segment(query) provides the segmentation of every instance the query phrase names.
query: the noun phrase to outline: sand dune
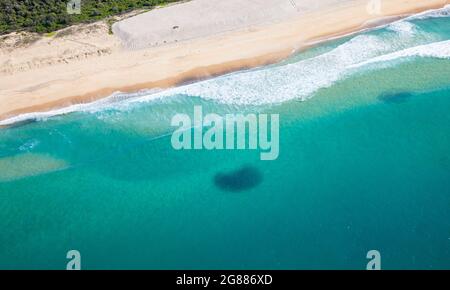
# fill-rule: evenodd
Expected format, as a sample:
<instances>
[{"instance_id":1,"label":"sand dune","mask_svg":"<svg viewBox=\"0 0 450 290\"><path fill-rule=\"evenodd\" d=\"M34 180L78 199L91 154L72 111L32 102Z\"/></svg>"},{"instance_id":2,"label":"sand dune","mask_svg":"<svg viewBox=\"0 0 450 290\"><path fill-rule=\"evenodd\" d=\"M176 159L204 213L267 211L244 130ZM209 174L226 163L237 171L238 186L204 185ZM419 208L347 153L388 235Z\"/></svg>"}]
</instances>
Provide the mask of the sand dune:
<instances>
[{"instance_id":1,"label":"sand dune","mask_svg":"<svg viewBox=\"0 0 450 290\"><path fill-rule=\"evenodd\" d=\"M254 26L263 25L296 19L307 13L323 8L324 4L335 5L344 2L340 0L319 1L315 0L255 0L251 1L233 0L222 1L218 0L195 0L162 9L157 9L114 24L113 31L120 39L125 47L132 49L139 49L198 38ZM354 0L346 2L358 2Z\"/></svg>"},{"instance_id":2,"label":"sand dune","mask_svg":"<svg viewBox=\"0 0 450 290\"><path fill-rule=\"evenodd\" d=\"M306 46L312 42L358 30L372 22L388 16L402 15L440 7L448 4L448 0L383 0L380 12L367 9L369 0L256 0L249 1L193 0L189 2L155 10L114 24L115 35L108 34L108 27L104 22L73 27L69 33L61 33L53 37L21 40L22 36L15 34L0 38L0 120L25 112L43 111L76 103L87 102L106 96L116 91L134 91L146 88L167 87L189 80L208 77L239 69L272 63L286 57L296 50Z\"/></svg>"}]
</instances>

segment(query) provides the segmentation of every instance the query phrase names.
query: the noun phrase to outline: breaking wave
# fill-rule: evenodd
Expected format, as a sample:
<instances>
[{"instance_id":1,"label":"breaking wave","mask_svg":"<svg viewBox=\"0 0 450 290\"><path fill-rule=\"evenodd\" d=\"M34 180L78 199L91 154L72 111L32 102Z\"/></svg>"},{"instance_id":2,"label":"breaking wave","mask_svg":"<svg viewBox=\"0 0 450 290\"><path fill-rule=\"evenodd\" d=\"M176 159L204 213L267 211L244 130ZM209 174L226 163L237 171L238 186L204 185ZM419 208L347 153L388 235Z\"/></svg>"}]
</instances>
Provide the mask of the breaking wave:
<instances>
[{"instance_id":1,"label":"breaking wave","mask_svg":"<svg viewBox=\"0 0 450 290\"><path fill-rule=\"evenodd\" d=\"M327 53L292 64L253 71L236 73L176 88L159 93L160 96L167 97L173 95L179 95L196 96L221 103L245 105L261 105L285 102L293 99L306 100L320 89L332 86L336 82L344 79L368 64L391 61L402 58L415 57L450 58L450 41L444 41L422 44L411 47L405 47L398 41L398 37L404 34L404 29L394 37L367 35L360 35L355 37ZM139 101L148 101L145 95Z\"/></svg>"},{"instance_id":2,"label":"breaking wave","mask_svg":"<svg viewBox=\"0 0 450 290\"><path fill-rule=\"evenodd\" d=\"M412 15L406 18L406 20L419 20L423 19L436 18L449 17L450 15L450 4L443 7L443 8L425 11L424 12Z\"/></svg>"}]
</instances>

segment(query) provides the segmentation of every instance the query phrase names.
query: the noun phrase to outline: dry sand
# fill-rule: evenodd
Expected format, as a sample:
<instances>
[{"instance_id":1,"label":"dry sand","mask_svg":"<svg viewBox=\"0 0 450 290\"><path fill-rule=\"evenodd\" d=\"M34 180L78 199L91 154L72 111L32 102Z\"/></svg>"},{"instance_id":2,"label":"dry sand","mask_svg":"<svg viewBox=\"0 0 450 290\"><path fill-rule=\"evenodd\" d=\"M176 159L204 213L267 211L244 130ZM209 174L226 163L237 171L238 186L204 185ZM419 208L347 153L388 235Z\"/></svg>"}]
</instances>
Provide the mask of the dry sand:
<instances>
[{"instance_id":1,"label":"dry sand","mask_svg":"<svg viewBox=\"0 0 450 290\"><path fill-rule=\"evenodd\" d=\"M159 9L118 22L113 27L115 35L108 34L108 26L103 22L73 27L60 32L56 36L36 38L30 35L12 34L0 38L0 120L25 112L44 111L77 103L88 102L111 94L117 91L128 92L157 87L163 88L189 81L221 74L231 71L275 62L308 45L312 42L362 29L375 21L390 16L405 15L448 5L448 0L382 0L381 13L369 13L367 7L369 0L254 0L250 1L234 0L193 0L189 2Z\"/></svg>"},{"instance_id":2,"label":"dry sand","mask_svg":"<svg viewBox=\"0 0 450 290\"><path fill-rule=\"evenodd\" d=\"M221 1L217 0L195 0L162 9L158 9L114 24L113 31L121 40L125 47L132 49L140 49L203 37L254 26L271 24L295 19L306 13L323 9L326 5L333 7L342 2L355 3L359 0L328 0L324 1L310 0L254 0L250 1L234 0Z\"/></svg>"}]
</instances>

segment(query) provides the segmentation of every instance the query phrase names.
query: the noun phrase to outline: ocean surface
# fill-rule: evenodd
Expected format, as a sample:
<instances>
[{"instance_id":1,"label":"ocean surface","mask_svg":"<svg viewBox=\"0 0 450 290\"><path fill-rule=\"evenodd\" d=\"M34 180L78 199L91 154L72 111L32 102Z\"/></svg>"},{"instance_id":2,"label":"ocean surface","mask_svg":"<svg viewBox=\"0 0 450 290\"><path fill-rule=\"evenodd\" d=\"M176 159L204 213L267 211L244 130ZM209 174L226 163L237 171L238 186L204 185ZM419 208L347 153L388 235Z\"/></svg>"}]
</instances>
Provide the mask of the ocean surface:
<instances>
[{"instance_id":1,"label":"ocean surface","mask_svg":"<svg viewBox=\"0 0 450 290\"><path fill-rule=\"evenodd\" d=\"M0 269L66 269L66 252L73 249L81 252L82 269L366 269L368 250L379 250L383 269L450 269L450 18L448 8L417 15L388 25L324 43L277 64L246 71L242 71L164 91L146 91L128 95L118 93L105 100L46 113L21 115L2 124L13 124L0 132ZM171 145L171 118L178 113L192 114L195 105L202 105L205 113L275 113L280 115L280 157L274 161L261 161L258 150L174 150Z\"/></svg>"}]
</instances>

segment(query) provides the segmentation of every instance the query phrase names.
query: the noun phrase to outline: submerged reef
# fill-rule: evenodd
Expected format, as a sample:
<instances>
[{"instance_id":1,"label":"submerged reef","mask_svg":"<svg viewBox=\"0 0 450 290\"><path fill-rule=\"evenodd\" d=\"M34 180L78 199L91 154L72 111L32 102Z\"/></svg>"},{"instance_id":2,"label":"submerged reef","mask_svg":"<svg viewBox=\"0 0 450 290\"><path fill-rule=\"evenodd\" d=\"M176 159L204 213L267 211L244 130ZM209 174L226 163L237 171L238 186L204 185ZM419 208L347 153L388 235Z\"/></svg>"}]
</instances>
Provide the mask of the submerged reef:
<instances>
[{"instance_id":1,"label":"submerged reef","mask_svg":"<svg viewBox=\"0 0 450 290\"><path fill-rule=\"evenodd\" d=\"M228 172L221 172L216 174L214 178L214 182L217 187L225 191L236 192L248 190L257 186L262 182L263 178L262 173L256 167L246 165L236 170Z\"/></svg>"},{"instance_id":2,"label":"submerged reef","mask_svg":"<svg viewBox=\"0 0 450 290\"><path fill-rule=\"evenodd\" d=\"M408 92L388 92L380 95L378 97L379 100L386 103L403 103L407 101L412 97L412 93Z\"/></svg>"}]
</instances>

